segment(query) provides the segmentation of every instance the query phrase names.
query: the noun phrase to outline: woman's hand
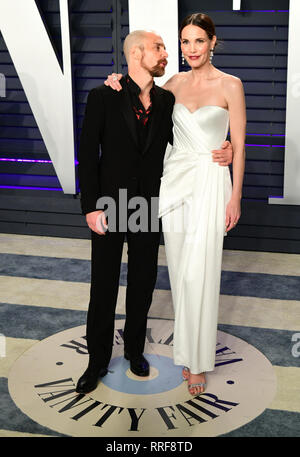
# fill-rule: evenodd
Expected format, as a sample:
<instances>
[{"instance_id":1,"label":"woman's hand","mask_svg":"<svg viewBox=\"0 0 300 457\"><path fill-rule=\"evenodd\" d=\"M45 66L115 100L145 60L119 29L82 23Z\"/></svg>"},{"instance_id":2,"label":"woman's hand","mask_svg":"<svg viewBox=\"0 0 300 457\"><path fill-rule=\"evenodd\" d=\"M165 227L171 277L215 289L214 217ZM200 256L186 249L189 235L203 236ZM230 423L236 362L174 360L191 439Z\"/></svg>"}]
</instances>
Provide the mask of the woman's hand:
<instances>
[{"instance_id":1,"label":"woman's hand","mask_svg":"<svg viewBox=\"0 0 300 457\"><path fill-rule=\"evenodd\" d=\"M239 220L241 215L241 204L240 199L232 197L228 204L227 203L226 212L225 226L226 232L228 232L233 228L235 227Z\"/></svg>"},{"instance_id":2,"label":"woman's hand","mask_svg":"<svg viewBox=\"0 0 300 457\"><path fill-rule=\"evenodd\" d=\"M112 74L107 76L107 78L104 82L105 85L110 87L115 90L119 91L122 90L122 87L119 81L123 76L124 75L120 74L112 73Z\"/></svg>"}]
</instances>

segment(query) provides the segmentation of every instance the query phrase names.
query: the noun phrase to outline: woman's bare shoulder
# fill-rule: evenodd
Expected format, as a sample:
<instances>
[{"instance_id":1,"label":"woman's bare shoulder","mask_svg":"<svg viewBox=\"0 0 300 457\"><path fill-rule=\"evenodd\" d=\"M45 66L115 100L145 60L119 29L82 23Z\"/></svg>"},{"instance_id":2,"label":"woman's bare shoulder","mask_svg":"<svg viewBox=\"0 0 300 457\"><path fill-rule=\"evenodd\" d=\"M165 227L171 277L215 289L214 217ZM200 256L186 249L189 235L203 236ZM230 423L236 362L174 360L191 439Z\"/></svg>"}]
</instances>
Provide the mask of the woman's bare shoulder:
<instances>
[{"instance_id":1,"label":"woman's bare shoulder","mask_svg":"<svg viewBox=\"0 0 300 457\"><path fill-rule=\"evenodd\" d=\"M245 96L243 84L240 78L236 77L236 76L224 73L224 75L220 81L221 85L222 92L227 102L228 106L234 104L238 103L238 105L242 107L245 102Z\"/></svg>"},{"instance_id":2,"label":"woman's bare shoulder","mask_svg":"<svg viewBox=\"0 0 300 457\"><path fill-rule=\"evenodd\" d=\"M184 81L187 76L187 73L189 72L180 72L178 73L177 73L167 80L168 81L164 84L163 88L171 91L177 87L180 82Z\"/></svg>"},{"instance_id":3,"label":"woman's bare shoulder","mask_svg":"<svg viewBox=\"0 0 300 457\"><path fill-rule=\"evenodd\" d=\"M243 86L241 79L233 75L222 72L219 73L222 73L220 80L221 83L225 91L226 90L234 90L241 89Z\"/></svg>"}]
</instances>

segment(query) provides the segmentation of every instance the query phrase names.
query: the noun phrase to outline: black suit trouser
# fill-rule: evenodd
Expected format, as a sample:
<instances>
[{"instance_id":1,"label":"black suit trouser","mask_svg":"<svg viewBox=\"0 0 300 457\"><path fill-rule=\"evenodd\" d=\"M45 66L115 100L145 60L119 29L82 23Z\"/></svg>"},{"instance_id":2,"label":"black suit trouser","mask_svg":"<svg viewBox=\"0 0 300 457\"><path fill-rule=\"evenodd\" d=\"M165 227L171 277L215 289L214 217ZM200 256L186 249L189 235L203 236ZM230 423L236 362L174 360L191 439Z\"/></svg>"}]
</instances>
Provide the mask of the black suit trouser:
<instances>
[{"instance_id":1,"label":"black suit trouser","mask_svg":"<svg viewBox=\"0 0 300 457\"><path fill-rule=\"evenodd\" d=\"M108 366L111 357L114 337L114 330L115 310L117 301L121 263L125 233L115 232L108 232L104 235L99 235L92 231L92 252L90 300L87 319L87 343L90 356L90 362L102 367ZM156 281L158 253L160 237L160 232L126 232L128 248L128 262L126 300L125 306L126 310L126 318L124 330L124 350L132 356L143 354L147 325L147 316L152 300L152 296Z\"/></svg>"}]
</instances>

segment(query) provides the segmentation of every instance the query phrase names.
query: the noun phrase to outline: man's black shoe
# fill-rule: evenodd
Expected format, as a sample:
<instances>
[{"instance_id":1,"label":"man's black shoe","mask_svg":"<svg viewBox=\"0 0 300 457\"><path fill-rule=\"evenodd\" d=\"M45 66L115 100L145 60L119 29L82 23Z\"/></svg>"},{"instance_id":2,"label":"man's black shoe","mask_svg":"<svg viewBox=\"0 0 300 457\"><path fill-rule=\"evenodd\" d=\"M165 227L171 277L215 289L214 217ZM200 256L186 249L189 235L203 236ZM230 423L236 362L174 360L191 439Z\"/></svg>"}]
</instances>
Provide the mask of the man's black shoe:
<instances>
[{"instance_id":1,"label":"man's black shoe","mask_svg":"<svg viewBox=\"0 0 300 457\"><path fill-rule=\"evenodd\" d=\"M101 368L97 370L92 370L88 368L84 373L79 379L76 388L76 392L85 394L90 392L94 390L97 387L99 379L107 374L108 371L107 368Z\"/></svg>"},{"instance_id":2,"label":"man's black shoe","mask_svg":"<svg viewBox=\"0 0 300 457\"><path fill-rule=\"evenodd\" d=\"M138 376L144 377L149 376L149 364L142 354L138 356L132 357L126 352L124 354L125 359L130 361L130 368L133 373Z\"/></svg>"}]
</instances>

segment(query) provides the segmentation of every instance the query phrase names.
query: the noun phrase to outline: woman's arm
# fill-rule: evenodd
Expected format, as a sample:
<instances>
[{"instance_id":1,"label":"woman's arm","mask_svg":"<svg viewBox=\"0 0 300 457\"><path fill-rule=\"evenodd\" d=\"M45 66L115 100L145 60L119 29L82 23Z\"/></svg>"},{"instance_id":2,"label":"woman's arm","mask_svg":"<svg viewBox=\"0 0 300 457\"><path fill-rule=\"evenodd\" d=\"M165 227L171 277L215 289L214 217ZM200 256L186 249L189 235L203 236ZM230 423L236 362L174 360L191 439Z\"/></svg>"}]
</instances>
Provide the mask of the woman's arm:
<instances>
[{"instance_id":1,"label":"woman's arm","mask_svg":"<svg viewBox=\"0 0 300 457\"><path fill-rule=\"evenodd\" d=\"M229 231L235 226L239 219L241 214L241 206L242 190L245 166L245 145L246 123L246 109L244 91L242 83L238 78L232 76L224 78L223 83L224 94L228 105L230 120L230 132L231 142L233 149L233 162L232 166L233 172L233 186L231 199L227 206L226 213L226 230Z\"/></svg>"},{"instance_id":2,"label":"woman's arm","mask_svg":"<svg viewBox=\"0 0 300 457\"><path fill-rule=\"evenodd\" d=\"M121 78L122 79L123 75L121 74L111 73L113 74L108 75L106 80L104 82L105 86L109 86L113 89L118 91L122 90L122 86L119 82ZM170 78L166 82L161 88L171 91L172 93L178 81L178 78L179 74L176 74Z\"/></svg>"},{"instance_id":3,"label":"woman's arm","mask_svg":"<svg viewBox=\"0 0 300 457\"><path fill-rule=\"evenodd\" d=\"M122 86L119 82L121 78L122 79L123 75L121 74L111 73L113 74L108 75L106 80L104 82L105 85L110 87L113 89L118 91L122 90ZM179 79L180 73L174 75L166 81L166 82L162 87L163 89L168 90L174 93L174 91Z\"/></svg>"}]
</instances>

